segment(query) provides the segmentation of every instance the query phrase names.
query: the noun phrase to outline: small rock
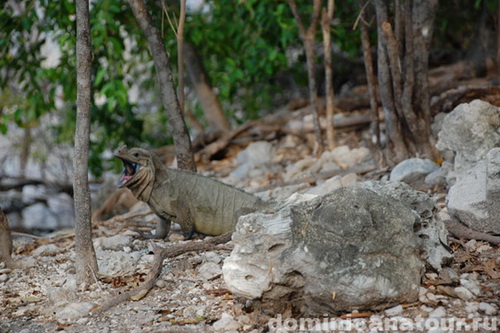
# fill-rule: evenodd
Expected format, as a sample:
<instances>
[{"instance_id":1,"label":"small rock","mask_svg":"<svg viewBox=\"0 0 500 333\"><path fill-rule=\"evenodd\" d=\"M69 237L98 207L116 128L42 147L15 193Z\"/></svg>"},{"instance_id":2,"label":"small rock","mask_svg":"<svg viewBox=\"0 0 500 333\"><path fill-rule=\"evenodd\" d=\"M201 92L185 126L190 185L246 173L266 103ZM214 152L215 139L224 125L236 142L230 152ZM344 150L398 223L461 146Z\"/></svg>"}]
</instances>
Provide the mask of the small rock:
<instances>
[{"instance_id":1,"label":"small rock","mask_svg":"<svg viewBox=\"0 0 500 333\"><path fill-rule=\"evenodd\" d=\"M206 281L216 277L222 274L222 269L220 265L212 262L205 262L200 266L199 271L199 277Z\"/></svg>"},{"instance_id":2,"label":"small rock","mask_svg":"<svg viewBox=\"0 0 500 333\"><path fill-rule=\"evenodd\" d=\"M495 305L483 302L479 303L478 309L485 313L487 315L492 316L496 315L498 311Z\"/></svg>"},{"instance_id":3,"label":"small rock","mask_svg":"<svg viewBox=\"0 0 500 333\"><path fill-rule=\"evenodd\" d=\"M8 268L4 268L0 269L0 275L3 274L8 274L12 272L12 270Z\"/></svg>"},{"instance_id":4,"label":"small rock","mask_svg":"<svg viewBox=\"0 0 500 333\"><path fill-rule=\"evenodd\" d=\"M415 158L411 158L401 162L393 169L390 175L390 181L399 181L404 182L414 187L418 187L422 185L426 176L439 168L436 163L430 160L426 159Z\"/></svg>"},{"instance_id":5,"label":"small rock","mask_svg":"<svg viewBox=\"0 0 500 333\"><path fill-rule=\"evenodd\" d=\"M212 251L204 253L204 254L201 256L205 262L211 262L217 264L219 264L222 260L219 254L216 253Z\"/></svg>"},{"instance_id":6,"label":"small rock","mask_svg":"<svg viewBox=\"0 0 500 333\"><path fill-rule=\"evenodd\" d=\"M448 168L444 167L441 167L433 171L426 176L424 181L426 185L433 186L447 184L446 176L448 172Z\"/></svg>"},{"instance_id":7,"label":"small rock","mask_svg":"<svg viewBox=\"0 0 500 333\"><path fill-rule=\"evenodd\" d=\"M306 191L305 193L309 194L320 195L324 195L329 193L336 189L342 187L351 186L357 183L357 178L356 174L351 173L342 177L338 175L327 180L323 183L317 186Z\"/></svg>"},{"instance_id":8,"label":"small rock","mask_svg":"<svg viewBox=\"0 0 500 333\"><path fill-rule=\"evenodd\" d=\"M0 274L0 283L5 282L9 279L9 276L6 274Z\"/></svg>"},{"instance_id":9,"label":"small rock","mask_svg":"<svg viewBox=\"0 0 500 333\"><path fill-rule=\"evenodd\" d=\"M97 247L101 247L102 249L109 250L122 250L125 246L129 246L133 240L131 239L133 238L119 234L111 237L103 237L99 238L94 241L94 245Z\"/></svg>"},{"instance_id":10,"label":"small rock","mask_svg":"<svg viewBox=\"0 0 500 333\"><path fill-rule=\"evenodd\" d=\"M439 276L441 279L445 284L449 284L458 283L460 280L460 278L458 274L455 270L450 267L444 267L440 273L439 272Z\"/></svg>"},{"instance_id":11,"label":"small rock","mask_svg":"<svg viewBox=\"0 0 500 333\"><path fill-rule=\"evenodd\" d=\"M460 286L454 289L455 292L458 297L463 300L469 300L473 298L473 295L471 291L464 287Z\"/></svg>"},{"instance_id":12,"label":"small rock","mask_svg":"<svg viewBox=\"0 0 500 333\"><path fill-rule=\"evenodd\" d=\"M366 160L370 157L370 152L368 148L364 147L355 148L351 150L348 146L339 146L331 151L334 162L343 169L347 169L359 164Z\"/></svg>"},{"instance_id":13,"label":"small rock","mask_svg":"<svg viewBox=\"0 0 500 333\"><path fill-rule=\"evenodd\" d=\"M442 318L446 316L446 309L444 307L440 306L429 313L429 317L434 318Z\"/></svg>"},{"instance_id":14,"label":"small rock","mask_svg":"<svg viewBox=\"0 0 500 333\"><path fill-rule=\"evenodd\" d=\"M479 304L476 302L466 302L465 309L466 312L469 313L474 313L478 311L479 309Z\"/></svg>"},{"instance_id":15,"label":"small rock","mask_svg":"<svg viewBox=\"0 0 500 333\"><path fill-rule=\"evenodd\" d=\"M33 250L32 256L36 257L43 256L54 256L60 253L64 250L60 248L54 244L45 244L47 245L42 245L39 247L34 251Z\"/></svg>"},{"instance_id":16,"label":"small rock","mask_svg":"<svg viewBox=\"0 0 500 333\"><path fill-rule=\"evenodd\" d=\"M239 329L242 325L242 324L237 321L229 314L225 312L221 315L221 319L217 321L213 324L213 328L214 328L216 332L222 332L235 331Z\"/></svg>"},{"instance_id":17,"label":"small rock","mask_svg":"<svg viewBox=\"0 0 500 333\"><path fill-rule=\"evenodd\" d=\"M196 311L195 307L191 306L188 306L182 310L182 314L184 318L195 318L196 316Z\"/></svg>"},{"instance_id":18,"label":"small rock","mask_svg":"<svg viewBox=\"0 0 500 333\"><path fill-rule=\"evenodd\" d=\"M469 279L460 279L460 281L461 285L468 289L470 291L476 296L480 295L481 291L480 292L480 288L477 283Z\"/></svg>"},{"instance_id":19,"label":"small rock","mask_svg":"<svg viewBox=\"0 0 500 333\"><path fill-rule=\"evenodd\" d=\"M398 315L402 313L403 309L402 305L399 305L388 309L384 311L385 315L388 316L393 317Z\"/></svg>"},{"instance_id":20,"label":"small rock","mask_svg":"<svg viewBox=\"0 0 500 333\"><path fill-rule=\"evenodd\" d=\"M60 311L56 312L55 316L57 320L62 321L73 321L89 314L90 309L94 307L96 304L81 302L77 303L72 303L68 304Z\"/></svg>"},{"instance_id":21,"label":"small rock","mask_svg":"<svg viewBox=\"0 0 500 333\"><path fill-rule=\"evenodd\" d=\"M155 284L158 288L165 288L167 284L166 283L164 280L158 279Z\"/></svg>"}]
</instances>

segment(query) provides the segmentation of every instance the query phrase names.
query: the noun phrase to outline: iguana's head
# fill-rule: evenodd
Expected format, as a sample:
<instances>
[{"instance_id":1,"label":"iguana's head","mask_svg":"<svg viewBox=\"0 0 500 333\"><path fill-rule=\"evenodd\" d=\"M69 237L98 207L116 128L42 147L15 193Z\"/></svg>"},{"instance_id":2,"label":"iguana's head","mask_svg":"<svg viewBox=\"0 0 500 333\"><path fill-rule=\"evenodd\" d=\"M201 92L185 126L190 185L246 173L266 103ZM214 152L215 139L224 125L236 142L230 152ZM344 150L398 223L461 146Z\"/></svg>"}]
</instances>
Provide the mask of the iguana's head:
<instances>
[{"instance_id":1,"label":"iguana's head","mask_svg":"<svg viewBox=\"0 0 500 333\"><path fill-rule=\"evenodd\" d=\"M120 159L123 163L124 168L117 185L118 188L128 187L136 197L140 200L147 202L152 190L155 177L155 171L154 158L152 153L142 148L134 148L128 149L125 144L116 150L114 156Z\"/></svg>"}]
</instances>

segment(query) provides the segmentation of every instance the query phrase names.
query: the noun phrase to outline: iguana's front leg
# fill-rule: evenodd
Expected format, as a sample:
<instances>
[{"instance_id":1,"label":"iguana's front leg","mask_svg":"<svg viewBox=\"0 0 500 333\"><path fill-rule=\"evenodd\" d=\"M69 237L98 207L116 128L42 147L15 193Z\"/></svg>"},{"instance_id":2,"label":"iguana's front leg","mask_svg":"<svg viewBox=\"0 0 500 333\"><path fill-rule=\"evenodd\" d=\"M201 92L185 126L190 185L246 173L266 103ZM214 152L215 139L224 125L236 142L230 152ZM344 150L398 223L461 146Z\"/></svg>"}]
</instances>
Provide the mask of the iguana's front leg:
<instances>
[{"instance_id":1,"label":"iguana's front leg","mask_svg":"<svg viewBox=\"0 0 500 333\"><path fill-rule=\"evenodd\" d=\"M143 238L148 239L166 239L170 231L171 226L171 222L170 219L165 219L161 217L159 217L159 221L157 222L154 235L149 233L147 234L139 230L136 230Z\"/></svg>"},{"instance_id":2,"label":"iguana's front leg","mask_svg":"<svg viewBox=\"0 0 500 333\"><path fill-rule=\"evenodd\" d=\"M154 237L156 239L165 239L168 235L170 231L171 225L171 221L160 217L160 218L156 226L156 231Z\"/></svg>"},{"instance_id":3,"label":"iguana's front leg","mask_svg":"<svg viewBox=\"0 0 500 333\"><path fill-rule=\"evenodd\" d=\"M186 240L187 239L191 239L195 231L194 222L188 206L185 203L178 200L174 200L171 204L172 208L176 214L175 222L177 222L181 227L182 232Z\"/></svg>"}]
</instances>

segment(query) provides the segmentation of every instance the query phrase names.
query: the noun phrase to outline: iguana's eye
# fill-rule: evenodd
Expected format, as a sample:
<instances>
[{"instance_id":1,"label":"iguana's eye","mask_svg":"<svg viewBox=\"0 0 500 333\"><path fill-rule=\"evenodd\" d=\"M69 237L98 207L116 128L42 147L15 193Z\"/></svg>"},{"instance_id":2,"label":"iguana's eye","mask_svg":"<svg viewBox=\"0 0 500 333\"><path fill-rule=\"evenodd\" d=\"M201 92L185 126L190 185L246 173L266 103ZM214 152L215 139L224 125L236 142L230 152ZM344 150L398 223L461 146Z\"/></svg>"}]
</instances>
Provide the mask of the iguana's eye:
<instances>
[{"instance_id":1,"label":"iguana's eye","mask_svg":"<svg viewBox=\"0 0 500 333\"><path fill-rule=\"evenodd\" d=\"M139 153L136 152L132 155L137 158L139 157Z\"/></svg>"}]
</instances>

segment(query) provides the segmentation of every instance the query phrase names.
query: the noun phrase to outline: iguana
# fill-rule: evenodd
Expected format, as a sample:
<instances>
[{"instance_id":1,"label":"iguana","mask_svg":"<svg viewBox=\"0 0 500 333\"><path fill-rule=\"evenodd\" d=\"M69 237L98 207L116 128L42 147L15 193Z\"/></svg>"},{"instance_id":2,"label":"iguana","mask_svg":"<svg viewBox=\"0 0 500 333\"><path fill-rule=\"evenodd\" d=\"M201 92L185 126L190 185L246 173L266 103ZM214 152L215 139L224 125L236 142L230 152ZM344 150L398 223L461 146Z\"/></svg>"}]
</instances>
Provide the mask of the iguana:
<instances>
[{"instance_id":1,"label":"iguana","mask_svg":"<svg viewBox=\"0 0 500 333\"><path fill-rule=\"evenodd\" d=\"M180 224L182 232L187 239L191 238L194 232L214 236L221 235L233 230L239 217L249 213L270 208L272 204L242 190L209 177L188 171L177 169L167 168L156 155L145 149L122 146L115 152L115 156L123 162L124 169L117 184L119 188L128 187L136 198L147 203L150 207L160 218L160 223L157 224L155 238L164 238L168 235L172 221Z\"/></svg>"}]
</instances>

